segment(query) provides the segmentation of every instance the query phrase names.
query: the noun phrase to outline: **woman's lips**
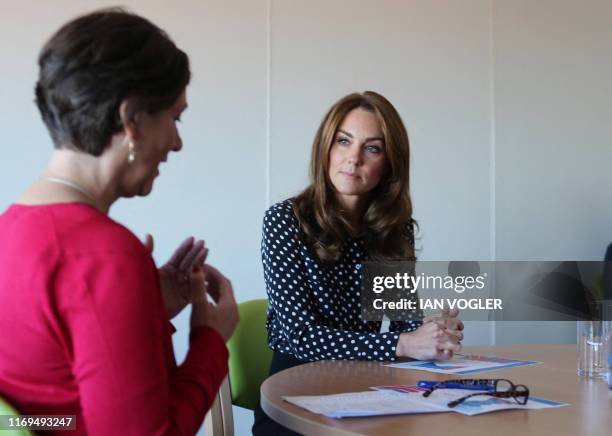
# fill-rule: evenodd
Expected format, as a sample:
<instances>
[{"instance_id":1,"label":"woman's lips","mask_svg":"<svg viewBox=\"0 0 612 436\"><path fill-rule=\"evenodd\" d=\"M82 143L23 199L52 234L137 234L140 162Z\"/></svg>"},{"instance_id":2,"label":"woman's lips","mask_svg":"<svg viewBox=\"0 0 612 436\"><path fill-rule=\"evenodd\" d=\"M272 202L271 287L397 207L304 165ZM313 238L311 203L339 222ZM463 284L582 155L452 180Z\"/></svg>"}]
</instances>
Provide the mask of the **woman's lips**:
<instances>
[{"instance_id":1,"label":"woman's lips","mask_svg":"<svg viewBox=\"0 0 612 436\"><path fill-rule=\"evenodd\" d=\"M360 177L355 173L353 173L342 171L340 173L350 178L357 179Z\"/></svg>"}]
</instances>

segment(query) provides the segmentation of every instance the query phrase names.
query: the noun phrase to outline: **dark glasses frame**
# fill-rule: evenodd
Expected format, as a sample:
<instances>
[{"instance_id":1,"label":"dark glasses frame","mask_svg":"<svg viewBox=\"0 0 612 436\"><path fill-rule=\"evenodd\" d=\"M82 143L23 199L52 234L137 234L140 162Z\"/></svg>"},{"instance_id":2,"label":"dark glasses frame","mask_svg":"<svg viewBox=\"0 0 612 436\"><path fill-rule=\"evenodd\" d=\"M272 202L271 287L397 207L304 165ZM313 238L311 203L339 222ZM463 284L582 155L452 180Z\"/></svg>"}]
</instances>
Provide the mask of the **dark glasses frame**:
<instances>
[{"instance_id":1,"label":"dark glasses frame","mask_svg":"<svg viewBox=\"0 0 612 436\"><path fill-rule=\"evenodd\" d=\"M526 386L521 384L515 385L513 384L510 390L506 391L484 392L478 392L471 394L465 396L455 400L449 402L447 406L451 408L455 407L471 397L482 395L486 395L498 398L512 398L520 405L524 405L527 403L529 396L529 390Z\"/></svg>"}]
</instances>

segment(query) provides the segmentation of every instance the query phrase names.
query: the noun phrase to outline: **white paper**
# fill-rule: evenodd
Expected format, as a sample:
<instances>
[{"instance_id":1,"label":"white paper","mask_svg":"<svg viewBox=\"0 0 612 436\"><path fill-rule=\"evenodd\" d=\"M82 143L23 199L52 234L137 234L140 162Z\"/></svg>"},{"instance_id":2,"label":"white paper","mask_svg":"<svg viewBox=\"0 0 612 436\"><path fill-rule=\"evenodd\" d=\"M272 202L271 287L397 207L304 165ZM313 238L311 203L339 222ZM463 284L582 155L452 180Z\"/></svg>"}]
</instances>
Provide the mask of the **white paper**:
<instances>
[{"instance_id":1,"label":"white paper","mask_svg":"<svg viewBox=\"0 0 612 436\"><path fill-rule=\"evenodd\" d=\"M438 406L447 410L470 416L502 410L514 409L533 410L566 406L569 404L542 399L530 396L526 404L522 405L518 404L513 398L498 398L487 395L481 395L467 399L453 408L446 407L449 402L462 397L475 393L473 390L453 389L441 389L434 391L428 398L422 397L422 394L417 394L426 401L430 401Z\"/></svg>"},{"instance_id":2,"label":"white paper","mask_svg":"<svg viewBox=\"0 0 612 436\"><path fill-rule=\"evenodd\" d=\"M467 355L457 354L452 359L445 361L414 361L393 363L385 366L404 369L411 369L430 372L448 374L468 374L519 366L531 365L541 363L536 361L527 361L489 356L474 355L468 354Z\"/></svg>"},{"instance_id":3,"label":"white paper","mask_svg":"<svg viewBox=\"0 0 612 436\"><path fill-rule=\"evenodd\" d=\"M358 416L374 416L413 413L427 413L445 411L433 403L424 403L420 401L415 402L413 397L409 397L403 394L387 391L366 391L320 396L303 396L283 397L284 400L315 413L335 418Z\"/></svg>"},{"instance_id":4,"label":"white paper","mask_svg":"<svg viewBox=\"0 0 612 436\"><path fill-rule=\"evenodd\" d=\"M421 393L402 393L385 390L358 392L318 396L301 396L283 397L284 400L315 413L334 418L404 414L443 412L454 412L469 416L507 409L516 409L531 410L565 406L569 404L530 397L526 405L520 405L513 399L502 399L484 395L471 398L451 409L447 406L448 402L469 394L474 394L474 390L450 389L441 389L433 392L429 397L423 397Z\"/></svg>"}]
</instances>

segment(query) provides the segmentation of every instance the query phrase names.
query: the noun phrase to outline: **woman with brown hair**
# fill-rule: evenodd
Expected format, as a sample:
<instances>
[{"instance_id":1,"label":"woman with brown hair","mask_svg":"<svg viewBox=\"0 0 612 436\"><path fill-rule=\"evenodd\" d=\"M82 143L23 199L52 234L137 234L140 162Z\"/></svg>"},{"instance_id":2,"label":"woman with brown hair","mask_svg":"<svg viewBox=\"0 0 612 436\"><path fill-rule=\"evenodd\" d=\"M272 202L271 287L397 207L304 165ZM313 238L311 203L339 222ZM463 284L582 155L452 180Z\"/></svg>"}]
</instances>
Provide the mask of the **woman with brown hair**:
<instances>
[{"instance_id":1,"label":"woman with brown hair","mask_svg":"<svg viewBox=\"0 0 612 436\"><path fill-rule=\"evenodd\" d=\"M455 313L429 319L424 324L417 317L401 322L391 322L389 332L380 333L381 323L364 321L361 317L360 293L361 263L365 260L415 260L412 202L409 192L409 142L407 132L397 111L385 97L372 91L347 95L334 104L324 118L314 138L310 167L311 184L296 197L274 205L266 212L263 225L262 257L269 304L267 322L269 345L274 352L270 374L308 361L334 359L392 360L397 357L449 359L460 347L463 325ZM288 430L274 423L258 408L253 434L292 434Z\"/></svg>"}]
</instances>

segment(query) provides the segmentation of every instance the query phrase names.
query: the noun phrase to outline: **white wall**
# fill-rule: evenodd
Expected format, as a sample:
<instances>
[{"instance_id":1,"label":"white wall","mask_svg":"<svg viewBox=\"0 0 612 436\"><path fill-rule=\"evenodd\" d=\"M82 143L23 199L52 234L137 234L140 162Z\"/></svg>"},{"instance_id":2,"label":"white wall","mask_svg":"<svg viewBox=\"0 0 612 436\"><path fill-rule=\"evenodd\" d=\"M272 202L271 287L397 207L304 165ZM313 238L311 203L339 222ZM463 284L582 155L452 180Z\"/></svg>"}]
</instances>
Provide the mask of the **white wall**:
<instances>
[{"instance_id":1,"label":"white wall","mask_svg":"<svg viewBox=\"0 0 612 436\"><path fill-rule=\"evenodd\" d=\"M208 0L158 1L133 0L122 2L161 26L191 57L194 79L188 90L189 106L181 127L185 148L165 165L151 197L117 203L110 214L140 235L151 231L156 237L156 260L165 261L175 245L188 233L204 237L211 249L210 261L232 278L239 301L265 296L259 257L260 223L267 205L297 193L306 183L310 145L319 121L332 103L346 93L371 89L386 95L396 106L406 123L412 143L412 189L416 218L420 224L420 258L424 260L470 259L481 260L599 260L612 236L612 172L607 170L612 159L612 58L612 3L606 0L386 0L374 2L363 0ZM5 143L0 164L0 209L4 209L40 172L52 147L33 103L37 53L45 40L67 19L112 2L64 0L49 1L3 1L0 6L0 57L2 64L0 127ZM466 344L575 341L574 324L547 324L531 325L471 323ZM187 318L178 319L174 345L181 360L187 345ZM236 410L237 434L248 434L251 414Z\"/></svg>"},{"instance_id":2,"label":"white wall","mask_svg":"<svg viewBox=\"0 0 612 436\"><path fill-rule=\"evenodd\" d=\"M581 2L571 0L495 1L494 18L494 50L496 144L495 211L495 239L497 260L602 260L607 244L612 241L612 107L612 59L608 54L612 48L612 3L605 0ZM496 343L533 342L531 343L575 341L576 329L573 322L538 323L498 323L496 330Z\"/></svg>"}]
</instances>

